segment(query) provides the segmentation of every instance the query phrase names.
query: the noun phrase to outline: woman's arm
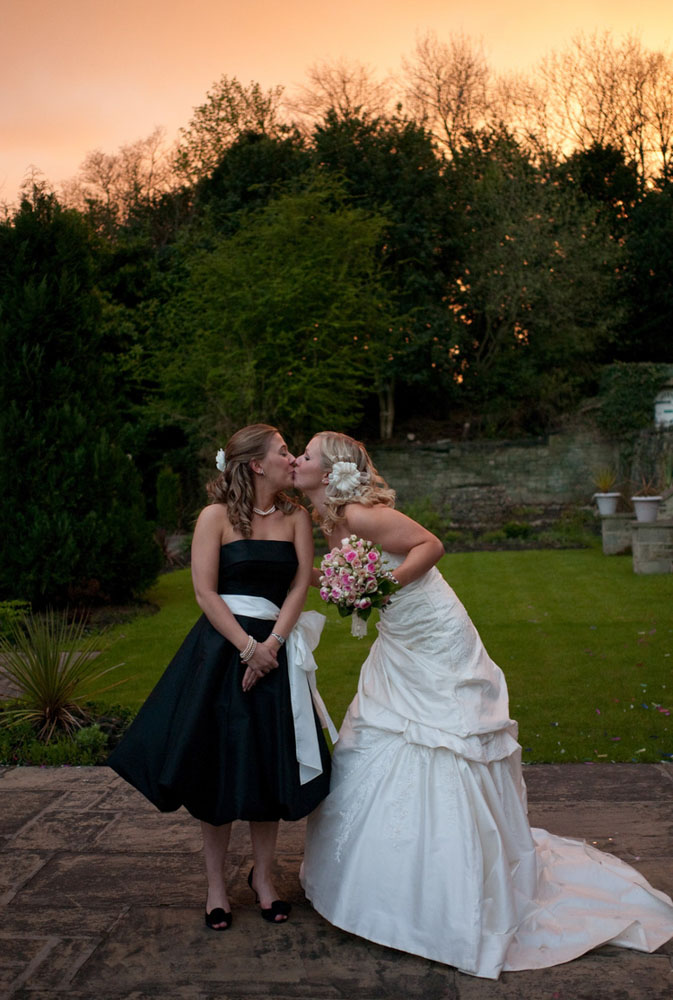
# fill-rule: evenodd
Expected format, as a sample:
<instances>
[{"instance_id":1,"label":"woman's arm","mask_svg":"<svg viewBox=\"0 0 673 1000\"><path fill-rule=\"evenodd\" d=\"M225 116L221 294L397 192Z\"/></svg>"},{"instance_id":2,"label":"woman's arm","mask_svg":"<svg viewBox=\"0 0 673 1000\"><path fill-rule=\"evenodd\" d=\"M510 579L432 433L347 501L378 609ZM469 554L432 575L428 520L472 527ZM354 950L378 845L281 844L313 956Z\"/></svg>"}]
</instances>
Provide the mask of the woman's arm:
<instances>
[{"instance_id":1,"label":"woman's arm","mask_svg":"<svg viewBox=\"0 0 673 1000\"><path fill-rule=\"evenodd\" d=\"M219 504L213 504L203 509L197 521L193 536L191 569L196 601L212 625L241 652L247 647L248 636L220 596L217 589L219 572L220 549L229 524L224 507ZM278 665L274 651L258 643L258 650L248 663L259 673L264 673Z\"/></svg>"},{"instance_id":2,"label":"woman's arm","mask_svg":"<svg viewBox=\"0 0 673 1000\"><path fill-rule=\"evenodd\" d=\"M444 546L438 538L419 524L399 511L379 504L369 507L355 503L347 505L345 523L337 526L336 531L340 538L347 534L353 533L380 545L383 550L405 556L404 560L394 571L394 575L399 582L403 586L419 578L433 566L444 553Z\"/></svg>"}]
</instances>

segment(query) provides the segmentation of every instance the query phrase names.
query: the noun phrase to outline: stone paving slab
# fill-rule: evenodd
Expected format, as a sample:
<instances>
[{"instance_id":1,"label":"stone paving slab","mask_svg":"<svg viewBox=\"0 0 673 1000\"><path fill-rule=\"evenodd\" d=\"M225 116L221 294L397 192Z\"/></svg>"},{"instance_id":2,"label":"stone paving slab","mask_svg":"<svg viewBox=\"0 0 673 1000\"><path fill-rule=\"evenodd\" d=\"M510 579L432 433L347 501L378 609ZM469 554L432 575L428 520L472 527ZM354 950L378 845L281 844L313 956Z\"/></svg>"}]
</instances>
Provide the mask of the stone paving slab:
<instances>
[{"instance_id":1,"label":"stone paving slab","mask_svg":"<svg viewBox=\"0 0 673 1000\"><path fill-rule=\"evenodd\" d=\"M198 825L184 810L162 815L107 768L0 768L0 998L6 1000L247 1000L499 1000L670 1000L673 995L673 941L651 956L605 946L571 963L546 970L503 974L498 982L473 978L442 965L373 944L332 927L306 904L298 879L305 823L281 824L278 852L278 889L295 904L290 922L276 927L262 922L245 881L251 861L247 824L234 825L228 867L235 926L217 935L203 925L205 886ZM606 764L527 766L530 823L563 835L581 837L633 864L660 889L673 895L673 769L672 765Z\"/></svg>"}]
</instances>

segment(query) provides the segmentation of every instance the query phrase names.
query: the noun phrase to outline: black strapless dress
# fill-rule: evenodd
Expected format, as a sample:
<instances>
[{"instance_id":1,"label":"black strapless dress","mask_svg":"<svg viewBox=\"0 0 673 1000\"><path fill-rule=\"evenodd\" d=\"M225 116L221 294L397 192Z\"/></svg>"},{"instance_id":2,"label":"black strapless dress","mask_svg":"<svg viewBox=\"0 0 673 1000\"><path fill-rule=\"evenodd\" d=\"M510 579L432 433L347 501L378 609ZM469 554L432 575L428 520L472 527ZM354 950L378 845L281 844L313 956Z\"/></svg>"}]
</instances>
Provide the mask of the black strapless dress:
<instances>
[{"instance_id":1,"label":"black strapless dress","mask_svg":"<svg viewBox=\"0 0 673 1000\"><path fill-rule=\"evenodd\" d=\"M278 668L271 671L246 694L240 686L245 669L237 649L201 615L107 763L162 811L173 811L184 805L194 817L217 826L238 819L252 821L296 820L310 813L328 794L330 779L330 755L314 709L323 773L302 785L296 758L295 736L285 647L278 651ZM244 539L229 543L221 548L218 588L220 594L242 594L263 597L281 606L299 564L291 542ZM236 616L245 631L258 640L264 640L274 628L274 621Z\"/></svg>"}]
</instances>

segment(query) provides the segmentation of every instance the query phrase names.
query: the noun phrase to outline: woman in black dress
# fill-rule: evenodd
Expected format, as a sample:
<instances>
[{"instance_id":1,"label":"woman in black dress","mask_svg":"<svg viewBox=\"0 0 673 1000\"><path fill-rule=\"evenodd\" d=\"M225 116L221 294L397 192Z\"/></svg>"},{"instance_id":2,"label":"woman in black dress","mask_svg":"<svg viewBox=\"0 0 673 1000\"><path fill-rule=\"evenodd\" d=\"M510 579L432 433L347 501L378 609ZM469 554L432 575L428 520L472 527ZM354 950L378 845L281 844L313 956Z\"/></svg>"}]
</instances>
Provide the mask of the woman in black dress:
<instances>
[{"instance_id":1,"label":"woman in black dress","mask_svg":"<svg viewBox=\"0 0 673 1000\"><path fill-rule=\"evenodd\" d=\"M313 546L309 515L282 492L292 485L294 459L276 428L256 423L233 434L218 465L222 473L207 487L212 502L199 515L192 540L192 574L196 600L204 613L193 628L107 763L165 812L184 806L201 822L208 886L205 921L214 930L227 930L232 921L224 871L232 820L249 820L254 864L248 879L267 921L285 921L291 906L277 898L271 876L279 819L296 820L310 813L329 792L330 760L316 707L336 737L315 687L313 654L325 618L312 611L301 614L311 577Z\"/></svg>"}]
</instances>

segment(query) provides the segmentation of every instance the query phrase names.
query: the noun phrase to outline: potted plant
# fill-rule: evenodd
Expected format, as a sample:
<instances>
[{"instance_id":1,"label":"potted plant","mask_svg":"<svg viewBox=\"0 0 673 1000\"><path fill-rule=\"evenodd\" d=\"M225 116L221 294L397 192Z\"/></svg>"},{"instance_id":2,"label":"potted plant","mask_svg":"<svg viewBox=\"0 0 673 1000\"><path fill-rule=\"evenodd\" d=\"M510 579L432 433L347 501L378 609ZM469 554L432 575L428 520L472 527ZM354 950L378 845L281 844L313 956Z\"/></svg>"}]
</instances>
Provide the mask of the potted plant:
<instances>
[{"instance_id":1,"label":"potted plant","mask_svg":"<svg viewBox=\"0 0 673 1000\"><path fill-rule=\"evenodd\" d=\"M659 507L662 497L659 491L656 478L650 478L643 476L638 487L631 498L632 503L633 503L637 521L642 522L652 522L656 521Z\"/></svg>"},{"instance_id":2,"label":"potted plant","mask_svg":"<svg viewBox=\"0 0 673 1000\"><path fill-rule=\"evenodd\" d=\"M593 475L593 482L597 491L593 495L598 507L599 513L603 516L615 514L620 493L611 491L616 482L616 471L611 467L603 467L595 471Z\"/></svg>"}]
</instances>

